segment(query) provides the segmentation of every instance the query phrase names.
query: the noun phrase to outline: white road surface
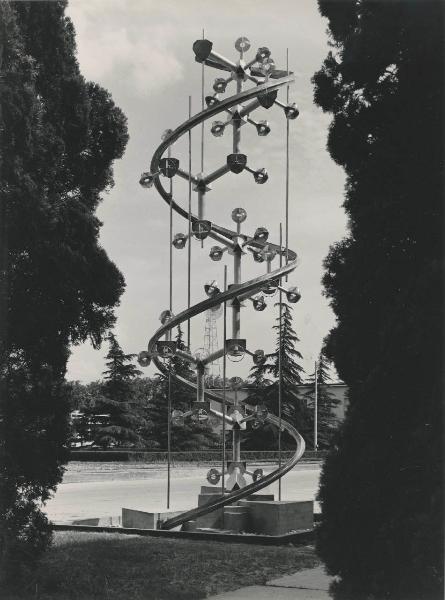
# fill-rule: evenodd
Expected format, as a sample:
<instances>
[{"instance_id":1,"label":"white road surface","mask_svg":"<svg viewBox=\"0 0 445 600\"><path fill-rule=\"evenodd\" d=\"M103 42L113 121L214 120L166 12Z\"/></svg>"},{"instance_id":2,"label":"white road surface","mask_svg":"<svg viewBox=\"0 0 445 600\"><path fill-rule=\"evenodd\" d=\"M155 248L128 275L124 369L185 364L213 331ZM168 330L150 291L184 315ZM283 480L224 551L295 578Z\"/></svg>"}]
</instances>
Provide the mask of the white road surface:
<instances>
[{"instance_id":1,"label":"white road surface","mask_svg":"<svg viewBox=\"0 0 445 600\"><path fill-rule=\"evenodd\" d=\"M45 509L50 519L56 523L69 523L74 520L98 517L116 517L121 514L122 507L153 512L166 511L167 473L167 466L149 466L138 463L82 463L74 462L69 464L63 480L54 496L47 504ZM206 476L209 466L194 467L186 466L178 466L171 469L171 493L170 510L186 510L196 506L201 485L207 485ZM317 464L300 464L282 479L282 500L314 500L318 489L320 469ZM264 493L274 493L278 499L278 482L261 491ZM261 466L267 474L274 469L273 465ZM257 465L249 465L249 469L254 469Z\"/></svg>"}]
</instances>

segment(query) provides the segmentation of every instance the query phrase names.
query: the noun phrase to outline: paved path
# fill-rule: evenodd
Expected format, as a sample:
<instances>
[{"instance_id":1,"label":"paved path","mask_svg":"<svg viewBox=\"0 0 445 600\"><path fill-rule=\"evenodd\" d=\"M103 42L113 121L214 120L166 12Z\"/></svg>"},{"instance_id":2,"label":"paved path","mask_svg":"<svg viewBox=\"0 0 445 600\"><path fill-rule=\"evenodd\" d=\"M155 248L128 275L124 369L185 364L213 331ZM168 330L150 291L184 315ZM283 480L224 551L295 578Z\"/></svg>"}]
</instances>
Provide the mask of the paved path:
<instances>
[{"instance_id":1,"label":"paved path","mask_svg":"<svg viewBox=\"0 0 445 600\"><path fill-rule=\"evenodd\" d=\"M49 501L44 509L53 522L68 523L74 520L95 517L115 517L121 514L122 507L155 512L165 510L166 488L166 467L154 469L131 465L82 465L70 463L68 470L54 497ZM198 467L189 469L174 468L172 471L171 510L185 510L195 507L200 485L207 485L206 476L209 467ZM320 470L318 465L300 464L282 479L282 499L309 500L314 499L317 491ZM262 491L278 494L278 482ZM274 468L268 464L264 469L266 474Z\"/></svg>"},{"instance_id":2,"label":"paved path","mask_svg":"<svg viewBox=\"0 0 445 600\"><path fill-rule=\"evenodd\" d=\"M325 572L323 567L303 570L291 575L288 575L272 580L261 586L251 586L210 597L210 600L329 600L331 597L328 592L329 586L332 580Z\"/></svg>"}]
</instances>

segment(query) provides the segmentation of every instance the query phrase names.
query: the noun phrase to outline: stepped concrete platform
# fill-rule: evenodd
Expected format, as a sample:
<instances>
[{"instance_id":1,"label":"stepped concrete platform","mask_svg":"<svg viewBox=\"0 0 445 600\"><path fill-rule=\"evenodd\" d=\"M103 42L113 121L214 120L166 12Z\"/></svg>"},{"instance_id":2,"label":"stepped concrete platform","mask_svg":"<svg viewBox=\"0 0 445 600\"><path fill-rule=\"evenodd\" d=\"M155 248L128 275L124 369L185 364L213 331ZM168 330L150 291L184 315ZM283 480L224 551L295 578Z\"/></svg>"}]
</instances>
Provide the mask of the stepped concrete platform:
<instances>
[{"instance_id":1,"label":"stepped concrete platform","mask_svg":"<svg viewBox=\"0 0 445 600\"><path fill-rule=\"evenodd\" d=\"M248 507L249 511L247 531L252 533L269 535L274 536L283 535L295 531L313 529L314 524L313 513L313 501L272 501L240 500L239 505Z\"/></svg>"},{"instance_id":2,"label":"stepped concrete platform","mask_svg":"<svg viewBox=\"0 0 445 600\"><path fill-rule=\"evenodd\" d=\"M170 510L161 512L151 512L125 508L122 508L122 528L149 529L157 529L159 523L167 519L181 514L184 511L174 511Z\"/></svg>"},{"instance_id":3,"label":"stepped concrete platform","mask_svg":"<svg viewBox=\"0 0 445 600\"><path fill-rule=\"evenodd\" d=\"M230 532L234 534L244 533L277 537L296 532L308 532L313 531L314 523L314 501L275 501L273 494L253 494L252 496L217 509L183 524L180 530L185 533L206 530ZM170 510L159 512L146 511L127 508L122 508L122 518L120 523L105 522L99 519L92 519L77 521L75 525L98 526L118 526L129 529L147 529L154 530L158 529L161 523L170 518L180 515L183 511L177 511ZM221 496L221 488L216 486L201 486L201 492L198 497L198 506L201 507ZM225 496L230 492L225 492Z\"/></svg>"},{"instance_id":4,"label":"stepped concrete platform","mask_svg":"<svg viewBox=\"0 0 445 600\"><path fill-rule=\"evenodd\" d=\"M74 525L101 526L116 527L121 527L121 516L101 517L93 518L79 519L73 520L72 523Z\"/></svg>"},{"instance_id":5,"label":"stepped concrete platform","mask_svg":"<svg viewBox=\"0 0 445 600\"><path fill-rule=\"evenodd\" d=\"M249 507L245 506L225 506L224 509L224 528L231 532L239 533L247 530L247 526L249 517Z\"/></svg>"},{"instance_id":6,"label":"stepped concrete platform","mask_svg":"<svg viewBox=\"0 0 445 600\"><path fill-rule=\"evenodd\" d=\"M246 516L246 520L242 520L238 523L236 519L232 523L231 516L229 516L230 526L225 523L225 511L221 508L196 518L196 528L201 529L232 529L232 524L237 532L244 531L250 518L249 516ZM201 486L201 492L198 497L198 507L203 506L216 497L214 496L221 496L221 488L217 486ZM255 501L259 502L266 501L274 501L274 494L252 494L245 501ZM239 504L239 502L225 506L225 509ZM224 495L230 494L227 490Z\"/></svg>"}]
</instances>

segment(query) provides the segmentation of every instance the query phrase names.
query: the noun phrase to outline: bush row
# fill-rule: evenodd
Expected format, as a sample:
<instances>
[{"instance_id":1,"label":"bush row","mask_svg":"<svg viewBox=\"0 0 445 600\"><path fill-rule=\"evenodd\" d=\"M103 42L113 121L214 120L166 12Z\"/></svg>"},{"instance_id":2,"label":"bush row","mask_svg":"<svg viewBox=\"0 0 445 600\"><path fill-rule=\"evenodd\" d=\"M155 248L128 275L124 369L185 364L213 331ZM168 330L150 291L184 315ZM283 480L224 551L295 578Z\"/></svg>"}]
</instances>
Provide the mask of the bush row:
<instances>
[{"instance_id":1,"label":"bush row","mask_svg":"<svg viewBox=\"0 0 445 600\"><path fill-rule=\"evenodd\" d=\"M166 463L168 456L167 451L141 451L118 449L120 450L70 450L70 461L107 462L127 461L132 462L137 461L151 463ZM216 462L221 460L221 450L204 450L202 451L191 451L171 452L172 462ZM279 457L278 451L241 451L241 459L251 462L254 461L277 461ZM307 451L302 460L323 460L325 452ZM282 459L286 460L293 455L293 451L282 451ZM230 451L227 449L226 454L230 461Z\"/></svg>"}]
</instances>

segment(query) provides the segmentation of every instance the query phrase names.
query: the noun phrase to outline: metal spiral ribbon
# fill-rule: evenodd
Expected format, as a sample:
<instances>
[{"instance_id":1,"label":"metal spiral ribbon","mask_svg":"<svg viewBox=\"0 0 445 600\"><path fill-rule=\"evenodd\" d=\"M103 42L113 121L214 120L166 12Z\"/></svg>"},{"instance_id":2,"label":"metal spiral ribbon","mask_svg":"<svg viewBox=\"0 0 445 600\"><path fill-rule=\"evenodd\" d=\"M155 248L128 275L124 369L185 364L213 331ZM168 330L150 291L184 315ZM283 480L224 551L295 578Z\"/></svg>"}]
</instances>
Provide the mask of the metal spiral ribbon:
<instances>
[{"instance_id":1,"label":"metal spiral ribbon","mask_svg":"<svg viewBox=\"0 0 445 600\"><path fill-rule=\"evenodd\" d=\"M180 376L172 370L169 361L165 362L159 352L159 343L162 339L171 340L171 333L176 327L198 315L221 304L238 300L238 308L243 300L249 299L273 286L281 286L281 280L297 267L297 255L293 250L274 244L260 236L241 233L239 227L234 231L203 219L203 200L207 185L230 171L238 173L245 169L254 174L256 183L264 183L257 180L256 173L240 160L240 166L226 164L208 177L201 174L197 178L179 169L179 161L171 158L171 147L180 138L194 128L218 114L229 113L232 119L247 119L257 127L259 135L264 135L268 128L264 121L256 124L249 115L260 106L267 109L276 104L283 108L288 120L298 115L295 105L284 105L277 98L277 91L295 82L293 73L277 70L267 48L260 48L254 58L246 64L243 53L251 46L246 38L240 38L234 46L240 51L240 60L235 63L214 52L212 43L207 40L198 40L194 45L196 61L230 73L228 80L217 79L214 85L215 95L207 97L207 108L187 120L174 130L170 130L153 154L149 172L142 175L140 182L143 187L154 187L171 209L195 226L206 222L206 235L232 250L242 245L258 255L267 257L268 272L251 280L236 283L224 291L216 290L210 297L175 315L168 314L160 327L148 342L147 351L140 353L140 364L145 367L152 360L161 373L197 392L198 399L223 403L222 394L213 389L200 389L199 385ZM294 467L301 458L305 449L305 441L295 427L280 417L268 413L263 420L286 432L295 440L296 446L295 452L291 458L269 474L241 488L211 500L207 504L187 511L165 521L161 525L162 529L170 529L254 494L281 478ZM178 175L185 179L192 180L200 197L198 215L191 214L177 203L172 195L162 183L161 175L168 177ZM220 99L220 93L231 80L237 83L237 93L225 99ZM239 153L239 134L236 139L234 126L234 156L244 156ZM275 255L285 264L272 270L270 265ZM251 80L256 85L242 91L242 82ZM206 363L189 355L189 360L197 367ZM210 407L210 413L222 419L224 414ZM292 294L299 299L299 293L292 287L286 294ZM226 124L219 122L213 125L219 137L218 127ZM245 406L249 413L254 416L254 407ZM187 236L181 234L181 247L185 242ZM187 352L180 352L181 358L187 359ZM226 349L222 349L218 355L223 356ZM253 101L246 105L242 104L248 101Z\"/></svg>"}]
</instances>

